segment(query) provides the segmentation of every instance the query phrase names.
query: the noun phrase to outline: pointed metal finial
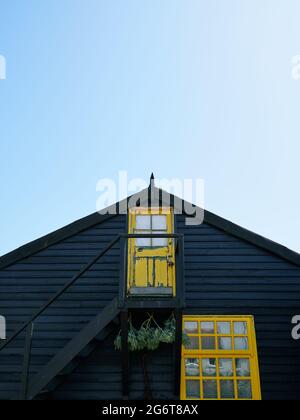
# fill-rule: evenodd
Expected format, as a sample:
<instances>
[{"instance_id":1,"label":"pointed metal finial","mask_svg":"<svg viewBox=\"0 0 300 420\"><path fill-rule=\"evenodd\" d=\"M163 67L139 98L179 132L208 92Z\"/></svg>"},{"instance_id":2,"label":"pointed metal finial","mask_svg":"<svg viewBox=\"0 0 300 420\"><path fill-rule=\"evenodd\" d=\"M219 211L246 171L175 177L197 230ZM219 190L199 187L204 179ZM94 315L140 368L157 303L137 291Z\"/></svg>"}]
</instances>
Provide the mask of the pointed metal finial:
<instances>
[{"instance_id":1,"label":"pointed metal finial","mask_svg":"<svg viewBox=\"0 0 300 420\"><path fill-rule=\"evenodd\" d=\"M152 173L150 178L150 182L149 186L150 188L155 186L155 178L153 173Z\"/></svg>"}]
</instances>

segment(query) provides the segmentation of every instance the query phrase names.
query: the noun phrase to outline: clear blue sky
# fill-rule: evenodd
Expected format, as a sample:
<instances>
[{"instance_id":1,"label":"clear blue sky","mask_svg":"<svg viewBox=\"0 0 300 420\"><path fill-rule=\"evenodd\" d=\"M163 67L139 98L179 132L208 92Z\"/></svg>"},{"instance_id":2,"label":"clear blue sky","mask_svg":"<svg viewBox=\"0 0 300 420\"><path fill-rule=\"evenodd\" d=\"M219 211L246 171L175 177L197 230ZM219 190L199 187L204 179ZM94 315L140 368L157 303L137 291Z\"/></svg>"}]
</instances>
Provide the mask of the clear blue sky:
<instances>
[{"instance_id":1,"label":"clear blue sky","mask_svg":"<svg viewBox=\"0 0 300 420\"><path fill-rule=\"evenodd\" d=\"M291 58L300 53L300 0L26 0L0 0L0 53L7 59L7 80L0 82L0 168L1 190L0 255L95 211L97 181L105 176L116 179L119 170L127 170L130 177L149 178L152 170L158 178L204 178L206 186L205 200L207 209L300 252L299 136L300 82L291 78Z\"/></svg>"}]
</instances>

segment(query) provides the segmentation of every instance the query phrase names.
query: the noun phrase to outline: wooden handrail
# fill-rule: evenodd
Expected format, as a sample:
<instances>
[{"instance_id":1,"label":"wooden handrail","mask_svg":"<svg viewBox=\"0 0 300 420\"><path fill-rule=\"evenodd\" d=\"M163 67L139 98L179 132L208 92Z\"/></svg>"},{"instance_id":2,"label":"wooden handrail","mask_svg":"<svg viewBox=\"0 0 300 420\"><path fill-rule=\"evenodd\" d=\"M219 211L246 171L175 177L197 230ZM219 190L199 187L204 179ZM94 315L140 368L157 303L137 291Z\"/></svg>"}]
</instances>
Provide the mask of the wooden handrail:
<instances>
[{"instance_id":1,"label":"wooden handrail","mask_svg":"<svg viewBox=\"0 0 300 420\"><path fill-rule=\"evenodd\" d=\"M12 336L3 343L0 347L0 352L6 347L22 332L32 323L53 303L65 292L88 270L102 257L122 238L124 239L139 238L173 238L178 239L183 238L184 234L178 234L174 233L168 234L127 234L123 233L125 234L120 234L114 239L102 250L82 269L53 296L48 302L35 312L33 316L29 319L18 329L14 332Z\"/></svg>"},{"instance_id":2,"label":"wooden handrail","mask_svg":"<svg viewBox=\"0 0 300 420\"><path fill-rule=\"evenodd\" d=\"M22 332L32 323L53 303L66 291L90 268L116 244L119 241L120 237L118 234L118 237L113 240L91 261L78 273L68 282L44 305L27 321L8 339L0 346L0 352L10 343Z\"/></svg>"}]
</instances>

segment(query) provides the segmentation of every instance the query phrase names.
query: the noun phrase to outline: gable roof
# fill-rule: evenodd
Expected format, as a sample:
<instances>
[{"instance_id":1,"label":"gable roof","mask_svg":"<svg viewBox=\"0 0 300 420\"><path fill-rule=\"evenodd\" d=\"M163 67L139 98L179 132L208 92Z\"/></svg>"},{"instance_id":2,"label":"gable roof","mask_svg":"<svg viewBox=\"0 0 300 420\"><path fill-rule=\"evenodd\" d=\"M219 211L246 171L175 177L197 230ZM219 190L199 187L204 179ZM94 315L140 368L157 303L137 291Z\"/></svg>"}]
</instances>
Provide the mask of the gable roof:
<instances>
[{"instance_id":1,"label":"gable roof","mask_svg":"<svg viewBox=\"0 0 300 420\"><path fill-rule=\"evenodd\" d=\"M80 219L61 228L38 239L28 243L0 257L0 270L4 269L17 262L49 247L59 242L83 231L116 216L116 214L110 214L112 209L116 209L118 215L118 209L127 206L132 196L131 196L103 210L101 214L97 212ZM300 254L291 250L286 247L242 227L204 209L204 222L221 230L239 239L241 239L270 252L300 267ZM161 193L168 194L164 191L152 185L152 190L161 197ZM179 197L169 194L171 205ZM149 188L140 192L139 194L149 191Z\"/></svg>"}]
</instances>

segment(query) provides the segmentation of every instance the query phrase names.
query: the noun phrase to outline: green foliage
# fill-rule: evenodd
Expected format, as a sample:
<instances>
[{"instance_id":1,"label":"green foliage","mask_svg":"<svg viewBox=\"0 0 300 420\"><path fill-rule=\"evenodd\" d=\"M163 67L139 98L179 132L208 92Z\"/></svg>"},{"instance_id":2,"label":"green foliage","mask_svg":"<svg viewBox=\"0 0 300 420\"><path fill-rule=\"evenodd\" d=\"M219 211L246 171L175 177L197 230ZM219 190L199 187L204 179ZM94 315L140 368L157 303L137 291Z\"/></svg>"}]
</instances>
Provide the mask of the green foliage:
<instances>
[{"instance_id":1,"label":"green foliage","mask_svg":"<svg viewBox=\"0 0 300 420\"><path fill-rule=\"evenodd\" d=\"M163 327L159 326L151 314L148 319L145 320L139 329L136 329L133 325L131 319L129 320L128 341L129 351L139 351L146 350L153 351L157 349L161 343L171 344L175 341L176 325L174 314L172 314L171 317L166 320ZM120 331L114 342L116 350L121 350L122 346L121 331ZM187 335L183 333L183 344L185 345L189 344L189 339Z\"/></svg>"}]
</instances>

